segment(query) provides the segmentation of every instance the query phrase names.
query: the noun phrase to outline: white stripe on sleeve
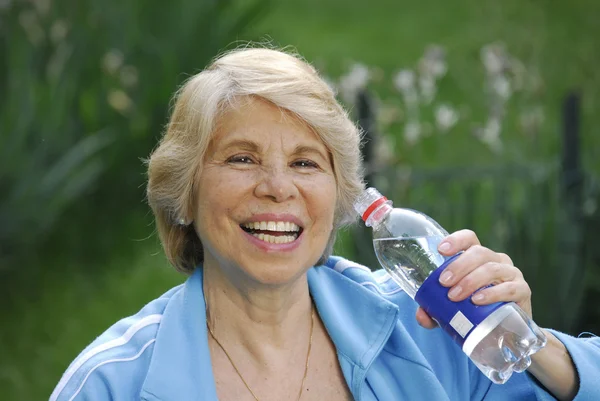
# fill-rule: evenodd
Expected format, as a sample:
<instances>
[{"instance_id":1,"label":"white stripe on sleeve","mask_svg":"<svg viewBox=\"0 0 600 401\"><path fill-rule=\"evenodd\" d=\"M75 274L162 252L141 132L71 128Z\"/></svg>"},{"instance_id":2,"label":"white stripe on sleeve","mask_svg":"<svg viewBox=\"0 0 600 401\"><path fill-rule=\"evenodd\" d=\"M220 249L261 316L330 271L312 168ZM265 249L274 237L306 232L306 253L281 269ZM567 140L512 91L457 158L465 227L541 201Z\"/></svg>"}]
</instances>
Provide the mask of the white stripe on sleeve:
<instances>
[{"instance_id":1,"label":"white stripe on sleeve","mask_svg":"<svg viewBox=\"0 0 600 401\"><path fill-rule=\"evenodd\" d=\"M87 374L83 380L79 387L69 400L69 401L73 401L78 394L79 394L90 375L94 372L93 371L102 366L109 363L131 361L136 359L140 357L146 349L149 346L156 341L156 339L152 339L147 342L137 354L133 356L128 358L112 359L101 362L93 367Z\"/></svg>"},{"instance_id":2,"label":"white stripe on sleeve","mask_svg":"<svg viewBox=\"0 0 600 401\"><path fill-rule=\"evenodd\" d=\"M100 353L109 349L121 346L129 342L136 333L142 329L150 325L159 323L162 317L160 314L154 314L145 317L129 327L125 333L120 337L97 346L93 348L77 359L73 363L67 370L50 397L49 401L57 401L58 397L76 372L79 369L90 359ZM144 347L150 344L148 343Z\"/></svg>"}]
</instances>

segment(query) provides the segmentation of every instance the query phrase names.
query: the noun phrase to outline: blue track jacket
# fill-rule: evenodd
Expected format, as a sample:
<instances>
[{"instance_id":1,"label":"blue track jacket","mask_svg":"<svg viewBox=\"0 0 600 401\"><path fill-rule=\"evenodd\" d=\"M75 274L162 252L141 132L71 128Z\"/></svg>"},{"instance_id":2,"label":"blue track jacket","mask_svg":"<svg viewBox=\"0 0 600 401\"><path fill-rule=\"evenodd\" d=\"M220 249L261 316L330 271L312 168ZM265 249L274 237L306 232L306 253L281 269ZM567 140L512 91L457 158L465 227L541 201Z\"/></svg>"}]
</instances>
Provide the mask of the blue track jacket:
<instances>
[{"instance_id":1,"label":"blue track jacket","mask_svg":"<svg viewBox=\"0 0 600 401\"><path fill-rule=\"evenodd\" d=\"M346 381L356 401L435 400L555 400L529 373L514 374L505 385L496 385L486 378L441 329L428 330L419 326L415 319L416 303L397 286L385 271L372 272L367 268L337 257L331 257L324 266L312 267L308 273L308 284L317 309L337 350L338 359ZM202 267L198 268L185 283L172 289L147 305L137 314L119 321L88 346L70 365L51 396L49 401L217 401L207 336ZM576 338L557 332L553 332L567 347L576 365L580 379L580 388L576 400L600 400L600 337Z\"/></svg>"}]
</instances>

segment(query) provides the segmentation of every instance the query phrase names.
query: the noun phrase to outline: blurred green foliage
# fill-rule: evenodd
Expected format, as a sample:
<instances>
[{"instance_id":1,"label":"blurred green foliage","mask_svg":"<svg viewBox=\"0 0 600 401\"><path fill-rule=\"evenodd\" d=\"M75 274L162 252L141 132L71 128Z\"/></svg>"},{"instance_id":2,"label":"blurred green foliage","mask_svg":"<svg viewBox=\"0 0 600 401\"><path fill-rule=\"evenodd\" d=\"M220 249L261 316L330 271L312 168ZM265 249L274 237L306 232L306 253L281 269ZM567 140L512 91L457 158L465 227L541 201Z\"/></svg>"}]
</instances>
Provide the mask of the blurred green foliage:
<instances>
[{"instance_id":1,"label":"blurred green foliage","mask_svg":"<svg viewBox=\"0 0 600 401\"><path fill-rule=\"evenodd\" d=\"M97 215L125 218L143 199L144 171L139 159L146 157L156 142L166 121L169 99L179 84L188 76L202 67L221 50L237 39L237 34L264 11L264 1L241 2L180 0L170 4L160 1L94 1L93 2L41 1L10 1L0 9L0 128L2 167L0 217L3 223L0 229L2 268L7 270L12 264L7 259L40 242L59 225L80 221L77 217ZM83 237L77 234L71 237L73 241Z\"/></svg>"},{"instance_id":2,"label":"blurred green foliage","mask_svg":"<svg viewBox=\"0 0 600 401\"><path fill-rule=\"evenodd\" d=\"M67 365L80 349L120 316L136 311L142 304L183 278L167 270L148 271L150 263L165 265L164 259L143 257L159 251L155 241L141 241L153 233L144 199L145 172L140 159L147 157L160 136L168 114L170 97L182 81L205 66L218 52L236 44L241 34L266 11L267 0L248 1L180 0L166 2L153 0L135 1L8 1L0 2L0 216L0 321L0 382L4 400L45 400Z\"/></svg>"},{"instance_id":3,"label":"blurred green foliage","mask_svg":"<svg viewBox=\"0 0 600 401\"><path fill-rule=\"evenodd\" d=\"M71 360L97 335L119 318L137 311L142 305L184 279L168 269L153 233L152 220L144 201L144 170L141 162L155 145L168 115L170 97L184 79L200 69L220 51L245 40L271 36L275 45L291 45L328 76L337 80L356 61L378 70L370 86L382 105L402 106L392 80L397 70L414 67L428 45L437 44L447 50L448 74L439 85L439 100L467 109L470 115L445 136L431 135L411 146L402 139L403 119L378 128L388 137L400 168L412 167L413 188L408 198L401 185L395 185L394 197L432 214L450 230L477 225L494 228L479 235L500 247L508 247L529 229L539 242L558 233L548 228L545 212L556 207L555 198L545 204L544 196L556 195L556 168L560 147L560 102L567 91L579 87L583 97L583 161L586 171L596 175L600 170L599 117L596 112L600 99L600 46L600 2L584 0L569 3L556 0L457 0L452 2L392 0L303 0L279 2L228 0L122 1L0 0L0 303L0 384L3 401L45 400ZM507 124L502 133L505 152L497 155L473 137L471 122L483 119L486 107L480 52L483 45L500 42L542 80L542 90L515 98L507 105ZM448 178L440 175L439 166L462 165L456 174L466 175L480 165L521 164L539 161L550 181L521 180L496 187L494 174L462 186L449 184L443 188L450 202L435 202L440 190L432 187ZM518 111L534 103L542 106L546 117L535 137L524 136L518 125ZM537 265L529 280L550 283L562 279L557 271L545 272L543 267L555 254L553 250L545 255L537 251L526 260ZM600 297L600 275L597 268L586 271L588 303ZM546 321L553 314L552 292L542 293L534 312ZM344 256L355 257L351 231L344 231L335 249ZM586 221L586 232L593 232L600 218L593 212ZM504 218L504 227L497 228L489 205ZM539 188L535 199L529 199L533 187ZM590 197L588 207L593 210L596 199ZM599 266L600 257L595 255L591 263ZM520 170L525 176L535 170Z\"/></svg>"}]
</instances>

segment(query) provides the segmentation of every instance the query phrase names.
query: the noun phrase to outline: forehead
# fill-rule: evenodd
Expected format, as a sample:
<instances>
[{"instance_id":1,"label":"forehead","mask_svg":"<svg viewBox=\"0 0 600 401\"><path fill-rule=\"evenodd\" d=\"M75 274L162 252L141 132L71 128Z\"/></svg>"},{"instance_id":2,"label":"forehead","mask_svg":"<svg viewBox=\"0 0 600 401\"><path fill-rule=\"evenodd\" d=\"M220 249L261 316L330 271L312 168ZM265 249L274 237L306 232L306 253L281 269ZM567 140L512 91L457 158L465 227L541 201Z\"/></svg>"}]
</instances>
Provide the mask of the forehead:
<instances>
[{"instance_id":1,"label":"forehead","mask_svg":"<svg viewBox=\"0 0 600 401\"><path fill-rule=\"evenodd\" d=\"M321 147L328 152L327 147L313 129L309 125L294 114L267 101L259 98L248 97L241 100L237 100L218 118L216 128L211 139L211 145L216 146L220 144L238 139L244 139L256 141L264 141L280 138L285 145L295 146L299 143L308 143L312 146Z\"/></svg>"}]
</instances>

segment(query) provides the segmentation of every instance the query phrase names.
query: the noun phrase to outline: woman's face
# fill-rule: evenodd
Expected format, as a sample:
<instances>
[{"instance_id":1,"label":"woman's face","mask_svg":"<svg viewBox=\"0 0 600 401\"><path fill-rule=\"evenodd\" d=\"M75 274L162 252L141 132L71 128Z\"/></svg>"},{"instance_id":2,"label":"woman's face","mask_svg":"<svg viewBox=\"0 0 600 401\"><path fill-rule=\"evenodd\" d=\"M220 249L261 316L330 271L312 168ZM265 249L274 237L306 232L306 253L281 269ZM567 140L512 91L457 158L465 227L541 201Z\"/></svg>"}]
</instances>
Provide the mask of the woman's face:
<instances>
[{"instance_id":1,"label":"woman's face","mask_svg":"<svg viewBox=\"0 0 600 401\"><path fill-rule=\"evenodd\" d=\"M228 275L265 284L284 284L300 276L321 257L332 232L334 212L336 203L336 183L329 152L323 143L308 126L289 113L265 101L253 98L223 115L205 157L196 192L195 226L204 248L204 268L220 267Z\"/></svg>"}]
</instances>

